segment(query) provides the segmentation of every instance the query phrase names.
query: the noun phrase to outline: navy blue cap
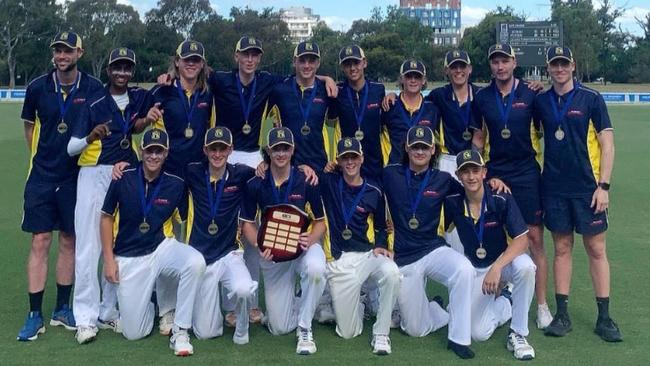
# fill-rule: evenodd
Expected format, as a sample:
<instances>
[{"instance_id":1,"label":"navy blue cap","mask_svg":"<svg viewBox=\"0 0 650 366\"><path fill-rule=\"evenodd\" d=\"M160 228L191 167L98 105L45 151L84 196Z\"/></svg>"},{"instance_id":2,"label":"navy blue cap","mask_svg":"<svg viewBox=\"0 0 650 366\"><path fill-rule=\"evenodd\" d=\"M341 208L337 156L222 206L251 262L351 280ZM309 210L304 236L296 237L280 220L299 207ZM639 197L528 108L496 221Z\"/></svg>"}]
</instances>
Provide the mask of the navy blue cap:
<instances>
[{"instance_id":1,"label":"navy blue cap","mask_svg":"<svg viewBox=\"0 0 650 366\"><path fill-rule=\"evenodd\" d=\"M478 151L474 150L464 150L457 154L456 159L457 170L460 170L463 166L470 165L474 165L482 167L486 165L481 155Z\"/></svg>"},{"instance_id":2,"label":"navy blue cap","mask_svg":"<svg viewBox=\"0 0 650 366\"><path fill-rule=\"evenodd\" d=\"M421 74L422 76L426 76L426 68L424 64L420 61L411 59L412 60L407 60L403 62L400 68L400 75L404 75L411 72L415 72Z\"/></svg>"},{"instance_id":3,"label":"navy blue cap","mask_svg":"<svg viewBox=\"0 0 650 366\"><path fill-rule=\"evenodd\" d=\"M272 148L280 144L286 144L294 147L294 138L292 133L290 129L286 127L275 127L270 130L268 134L268 147Z\"/></svg>"},{"instance_id":4,"label":"navy blue cap","mask_svg":"<svg viewBox=\"0 0 650 366\"><path fill-rule=\"evenodd\" d=\"M178 47L176 52L177 56L183 59L193 56L197 56L205 60L205 50L203 45L201 42L190 40L184 40Z\"/></svg>"},{"instance_id":5,"label":"navy blue cap","mask_svg":"<svg viewBox=\"0 0 650 366\"><path fill-rule=\"evenodd\" d=\"M146 149L153 146L159 146L165 149L169 149L169 139L167 134L164 130L155 128L145 132L142 139L141 145L142 149Z\"/></svg>"},{"instance_id":6,"label":"navy blue cap","mask_svg":"<svg viewBox=\"0 0 650 366\"><path fill-rule=\"evenodd\" d=\"M353 59L361 61L365 58L365 54L363 50L357 45L353 44L342 48L339 53L339 63L341 64L345 61L349 59Z\"/></svg>"},{"instance_id":7,"label":"navy blue cap","mask_svg":"<svg viewBox=\"0 0 650 366\"><path fill-rule=\"evenodd\" d=\"M73 49L77 48L82 49L82 40L76 33L69 31L65 31L57 34L52 40L49 47L53 47L58 44L62 44L68 47Z\"/></svg>"},{"instance_id":8,"label":"navy blue cap","mask_svg":"<svg viewBox=\"0 0 650 366\"><path fill-rule=\"evenodd\" d=\"M410 147L416 144L421 143L431 147L433 146L435 142L434 135L431 129L427 126L414 126L409 129L407 135L406 145Z\"/></svg>"},{"instance_id":9,"label":"navy blue cap","mask_svg":"<svg viewBox=\"0 0 650 366\"><path fill-rule=\"evenodd\" d=\"M111 65L111 64L121 60L129 61L135 65L136 63L136 59L135 52L132 50L124 47L120 47L112 50L109 56L108 64Z\"/></svg>"},{"instance_id":10,"label":"navy blue cap","mask_svg":"<svg viewBox=\"0 0 650 366\"><path fill-rule=\"evenodd\" d=\"M231 132L228 128L219 126L218 127L214 127L207 130L205 135L204 142L204 146L208 146L216 143L220 143L224 144L228 146L232 146L233 142L233 138Z\"/></svg>"},{"instance_id":11,"label":"navy blue cap","mask_svg":"<svg viewBox=\"0 0 650 366\"><path fill-rule=\"evenodd\" d=\"M241 52L252 49L256 49L263 53L262 43L260 40L253 37L252 37L245 36L240 38L236 45L235 52Z\"/></svg>"},{"instance_id":12,"label":"navy blue cap","mask_svg":"<svg viewBox=\"0 0 650 366\"><path fill-rule=\"evenodd\" d=\"M569 47L552 46L547 49L546 58L546 63L550 63L555 60L562 59L566 60L570 62L574 62L572 52Z\"/></svg>"},{"instance_id":13,"label":"navy blue cap","mask_svg":"<svg viewBox=\"0 0 650 366\"><path fill-rule=\"evenodd\" d=\"M496 43L496 44L490 47L488 53L488 59L492 57L492 56L496 54L500 54L504 55L508 57L515 58L516 56L514 50L510 44L506 43Z\"/></svg>"},{"instance_id":14,"label":"navy blue cap","mask_svg":"<svg viewBox=\"0 0 650 366\"><path fill-rule=\"evenodd\" d=\"M340 140L337 145L337 159L343 155L348 153L352 153L360 156L363 155L363 150L361 144L359 140L355 138L346 137L346 138Z\"/></svg>"},{"instance_id":15,"label":"navy blue cap","mask_svg":"<svg viewBox=\"0 0 650 366\"><path fill-rule=\"evenodd\" d=\"M445 58L445 67L450 67L453 63L457 62L461 62L467 64L467 65L471 65L471 61L469 56L466 51L458 50L454 50L446 53Z\"/></svg>"},{"instance_id":16,"label":"navy blue cap","mask_svg":"<svg viewBox=\"0 0 650 366\"><path fill-rule=\"evenodd\" d=\"M313 55L320 58L320 53L319 46L314 42L308 41L304 41L299 43L296 47L294 51L294 57L299 57L305 55Z\"/></svg>"}]
</instances>

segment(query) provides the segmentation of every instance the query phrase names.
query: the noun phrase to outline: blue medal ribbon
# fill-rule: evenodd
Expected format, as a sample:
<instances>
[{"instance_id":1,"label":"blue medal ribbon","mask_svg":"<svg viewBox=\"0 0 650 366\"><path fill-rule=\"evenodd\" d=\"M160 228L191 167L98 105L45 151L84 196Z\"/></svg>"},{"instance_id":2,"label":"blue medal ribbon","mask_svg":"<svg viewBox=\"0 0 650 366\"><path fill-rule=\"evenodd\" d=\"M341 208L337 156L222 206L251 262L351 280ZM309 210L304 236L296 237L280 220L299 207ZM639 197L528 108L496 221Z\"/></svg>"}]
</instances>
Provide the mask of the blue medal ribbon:
<instances>
[{"instance_id":1,"label":"blue medal ribbon","mask_svg":"<svg viewBox=\"0 0 650 366\"><path fill-rule=\"evenodd\" d=\"M240 103L244 117L245 124L248 123L253 104L253 100L256 94L257 78L254 76L251 87L250 95L247 102L246 102L244 98L243 87L240 80L238 72L236 75L236 84L240 100Z\"/></svg>"},{"instance_id":2,"label":"blue medal ribbon","mask_svg":"<svg viewBox=\"0 0 650 366\"><path fill-rule=\"evenodd\" d=\"M210 174L208 168L205 171L205 178L209 204L210 210L210 218L213 222L216 217L219 208L225 185L227 172L226 170L221 178L219 183L216 188L216 193L214 190L212 185L210 181Z\"/></svg>"},{"instance_id":3,"label":"blue medal ribbon","mask_svg":"<svg viewBox=\"0 0 650 366\"><path fill-rule=\"evenodd\" d=\"M407 188L409 194L409 198L411 205L411 210L412 216L415 216L416 211L419 204L423 195L423 193L429 181L431 175L432 169L428 168L425 176L420 184L417 195L414 200L411 194L411 172L409 168L405 166L405 173Z\"/></svg>"},{"instance_id":4,"label":"blue medal ribbon","mask_svg":"<svg viewBox=\"0 0 650 366\"><path fill-rule=\"evenodd\" d=\"M558 107L558 103L555 99L560 97L556 94L554 89L551 89L551 91L548 95L552 106L556 124L561 129L563 125L563 121L572 103L572 101L578 88L578 84L574 84L574 88L568 95L566 101L562 106L561 111Z\"/></svg>"},{"instance_id":5,"label":"blue medal ribbon","mask_svg":"<svg viewBox=\"0 0 650 366\"><path fill-rule=\"evenodd\" d=\"M271 182L272 191L274 200L274 204L281 204L288 203L288 199L292 188L294 176L294 172L293 168L291 168L289 177L285 193L282 202L280 199L280 195L279 188L276 184L274 179L269 169L267 172L269 179L270 184Z\"/></svg>"},{"instance_id":6,"label":"blue medal ribbon","mask_svg":"<svg viewBox=\"0 0 650 366\"><path fill-rule=\"evenodd\" d=\"M62 86L60 82L55 73L56 87L57 94L60 114L59 121L64 122L64 117L67 111L72 103L73 97L77 90L77 87L79 84L81 73L77 71L77 76L73 85L65 101L63 97Z\"/></svg>"},{"instance_id":7,"label":"blue medal ribbon","mask_svg":"<svg viewBox=\"0 0 650 366\"><path fill-rule=\"evenodd\" d=\"M366 82L363 88L363 95L361 100L359 100L359 106L356 105L352 96L352 87L348 85L347 88L347 97L351 104L352 105L358 130L361 130L361 126L367 105L369 90L368 83Z\"/></svg>"},{"instance_id":8,"label":"blue medal ribbon","mask_svg":"<svg viewBox=\"0 0 650 366\"><path fill-rule=\"evenodd\" d=\"M400 96L400 105L401 109L400 109L402 116L404 120L407 124L410 129L412 127L419 123L420 118L422 115L424 111L424 100L422 100L418 113L414 118L407 113L406 107Z\"/></svg>"},{"instance_id":9,"label":"blue medal ribbon","mask_svg":"<svg viewBox=\"0 0 650 366\"><path fill-rule=\"evenodd\" d=\"M472 227L478 241L479 247L483 247L484 226L485 216L485 212L487 204L487 192L484 191L484 194L482 200L479 219L479 228L477 232L475 225L472 217L471 216L471 212L469 202L466 201L468 211L472 220Z\"/></svg>"},{"instance_id":10,"label":"blue medal ribbon","mask_svg":"<svg viewBox=\"0 0 650 366\"><path fill-rule=\"evenodd\" d=\"M181 85L180 80L176 79L176 85L179 97L182 103L185 110L186 117L188 126L190 127L194 111L198 102L198 97L201 92L195 91L191 97L189 102L188 100L185 91Z\"/></svg>"},{"instance_id":11,"label":"blue medal ribbon","mask_svg":"<svg viewBox=\"0 0 650 366\"><path fill-rule=\"evenodd\" d=\"M502 98L495 81L493 85L494 94L497 106L498 106L504 128L507 127L508 123L509 115L511 111L513 102L514 101L515 91L516 79L513 79L513 84L510 92L508 98L507 104L504 106Z\"/></svg>"},{"instance_id":12,"label":"blue medal ribbon","mask_svg":"<svg viewBox=\"0 0 650 366\"><path fill-rule=\"evenodd\" d=\"M468 93L467 100L464 107L461 109L459 98L453 94L456 98L457 103L456 104L456 110L459 115L464 123L465 130L469 130L470 123L471 101L471 87L468 82ZM452 89L453 91L453 86Z\"/></svg>"},{"instance_id":13,"label":"blue medal ribbon","mask_svg":"<svg viewBox=\"0 0 650 366\"><path fill-rule=\"evenodd\" d=\"M114 114L118 116L118 120L120 123L121 130L124 135L124 139L128 138L128 131L129 133L131 119L133 114L128 105L127 106L124 111L124 112L121 111L113 99L113 104L114 104L118 113Z\"/></svg>"},{"instance_id":14,"label":"blue medal ribbon","mask_svg":"<svg viewBox=\"0 0 650 366\"><path fill-rule=\"evenodd\" d=\"M161 188L162 182L164 178L164 173L162 173L158 181L154 187L150 196L148 200L146 199L145 188L144 170L144 166L138 169L139 184L140 201L143 214L144 221L146 222L148 215L152 208L153 203Z\"/></svg>"},{"instance_id":15,"label":"blue medal ribbon","mask_svg":"<svg viewBox=\"0 0 650 366\"><path fill-rule=\"evenodd\" d=\"M341 176L338 183L338 188L339 198L341 203L341 207L345 226L347 227L356 210L356 208L360 202L366 190L367 182L364 180L363 184L360 190L356 195L353 200L352 204L349 209L346 208L345 203L343 196L344 180Z\"/></svg>"},{"instance_id":16,"label":"blue medal ribbon","mask_svg":"<svg viewBox=\"0 0 650 366\"><path fill-rule=\"evenodd\" d=\"M300 109L303 120L303 124L307 124L307 123L313 103L313 101L316 95L318 79L315 80L310 94L307 100L307 104L306 109L303 105L303 93L299 91L300 87L294 76L294 81L298 88L294 87L294 91L296 96L298 100L298 105Z\"/></svg>"}]
</instances>

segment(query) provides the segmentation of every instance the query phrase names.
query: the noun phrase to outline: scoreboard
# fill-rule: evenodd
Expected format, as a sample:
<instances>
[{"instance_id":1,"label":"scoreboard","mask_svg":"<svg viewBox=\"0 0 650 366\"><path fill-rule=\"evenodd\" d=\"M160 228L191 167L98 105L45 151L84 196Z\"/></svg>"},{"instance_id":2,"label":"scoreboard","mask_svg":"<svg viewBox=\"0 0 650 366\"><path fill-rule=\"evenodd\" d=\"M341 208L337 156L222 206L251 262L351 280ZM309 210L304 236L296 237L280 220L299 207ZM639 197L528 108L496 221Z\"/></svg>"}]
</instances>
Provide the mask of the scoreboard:
<instances>
[{"instance_id":1,"label":"scoreboard","mask_svg":"<svg viewBox=\"0 0 650 366\"><path fill-rule=\"evenodd\" d=\"M508 43L512 46L517 57L517 62L520 67L545 66L545 54L548 47L555 45L563 46L563 22L536 21L534 22L501 22L496 25L496 36L497 42Z\"/></svg>"}]
</instances>

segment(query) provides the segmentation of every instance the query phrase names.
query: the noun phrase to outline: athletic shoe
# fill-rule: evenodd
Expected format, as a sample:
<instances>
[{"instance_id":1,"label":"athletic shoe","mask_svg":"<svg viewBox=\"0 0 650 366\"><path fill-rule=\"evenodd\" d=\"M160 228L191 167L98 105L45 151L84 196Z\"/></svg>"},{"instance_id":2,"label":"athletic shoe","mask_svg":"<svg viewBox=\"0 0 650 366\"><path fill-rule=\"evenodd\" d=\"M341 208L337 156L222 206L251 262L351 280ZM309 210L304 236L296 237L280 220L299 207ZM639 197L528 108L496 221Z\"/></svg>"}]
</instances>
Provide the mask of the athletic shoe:
<instances>
[{"instance_id":1,"label":"athletic shoe","mask_svg":"<svg viewBox=\"0 0 650 366\"><path fill-rule=\"evenodd\" d=\"M525 337L513 331L508 334L507 343L507 347L508 351L513 352L514 357L519 360L532 360L535 356L535 352L533 348L527 341Z\"/></svg>"},{"instance_id":2,"label":"athletic shoe","mask_svg":"<svg viewBox=\"0 0 650 366\"><path fill-rule=\"evenodd\" d=\"M317 350L316 345L313 339L313 334L311 329L307 329L299 327L297 332L298 334L298 338L297 342L296 353L302 355L310 355L316 353Z\"/></svg>"},{"instance_id":3,"label":"athletic shoe","mask_svg":"<svg viewBox=\"0 0 650 366\"><path fill-rule=\"evenodd\" d=\"M76 324L73 313L72 309L66 304L64 304L61 309L52 313L52 318L50 321L50 326L62 326L68 330L76 330Z\"/></svg>"},{"instance_id":4,"label":"athletic shoe","mask_svg":"<svg viewBox=\"0 0 650 366\"><path fill-rule=\"evenodd\" d=\"M193 347L190 343L190 337L187 329L182 329L174 325L172 332L172 336L170 337L170 341L169 345L172 350L173 348L175 356L183 356L181 357L189 356L193 354Z\"/></svg>"},{"instance_id":5,"label":"athletic shoe","mask_svg":"<svg viewBox=\"0 0 650 366\"><path fill-rule=\"evenodd\" d=\"M321 324L335 324L336 318L331 304L319 304L315 312L315 317L317 321Z\"/></svg>"},{"instance_id":6,"label":"athletic shoe","mask_svg":"<svg viewBox=\"0 0 650 366\"><path fill-rule=\"evenodd\" d=\"M90 326L79 326L76 332L75 337L77 341L80 345L89 343L95 340L98 332L98 328Z\"/></svg>"},{"instance_id":7,"label":"athletic shoe","mask_svg":"<svg viewBox=\"0 0 650 366\"><path fill-rule=\"evenodd\" d=\"M556 314L552 321L545 329L544 334L548 336L562 337L572 330L571 321L568 314Z\"/></svg>"},{"instance_id":8,"label":"athletic shoe","mask_svg":"<svg viewBox=\"0 0 650 366\"><path fill-rule=\"evenodd\" d=\"M593 331L602 339L608 342L622 342L622 336L620 331L617 325L611 318L601 319L599 318L597 321L595 330Z\"/></svg>"},{"instance_id":9,"label":"athletic shoe","mask_svg":"<svg viewBox=\"0 0 650 366\"><path fill-rule=\"evenodd\" d=\"M99 319L98 318L97 325L99 329L108 330L112 330L116 333L122 333L122 329L120 321L118 317L117 319L106 320L106 321Z\"/></svg>"},{"instance_id":10,"label":"athletic shoe","mask_svg":"<svg viewBox=\"0 0 650 366\"><path fill-rule=\"evenodd\" d=\"M161 335L168 336L172 333L172 331L174 323L174 314L175 316L174 310L172 310L162 315L159 321L159 332Z\"/></svg>"},{"instance_id":11,"label":"athletic shoe","mask_svg":"<svg viewBox=\"0 0 650 366\"><path fill-rule=\"evenodd\" d=\"M437 295L433 297L432 301L436 303L443 309L444 309L444 301L442 297L438 295Z\"/></svg>"},{"instance_id":12,"label":"athletic shoe","mask_svg":"<svg viewBox=\"0 0 650 366\"><path fill-rule=\"evenodd\" d=\"M231 311L226 314L224 320L225 318L225 323L227 327L234 328L236 327L237 316L236 313Z\"/></svg>"},{"instance_id":13,"label":"athletic shoe","mask_svg":"<svg viewBox=\"0 0 650 366\"><path fill-rule=\"evenodd\" d=\"M462 359L471 359L475 357L475 355L473 351L468 347L470 346L462 345L458 344L450 340L448 340L448 342L447 349L452 350L456 355Z\"/></svg>"},{"instance_id":14,"label":"athletic shoe","mask_svg":"<svg viewBox=\"0 0 650 366\"><path fill-rule=\"evenodd\" d=\"M388 335L384 335L374 334L370 345L373 347L373 353L377 355L388 355L392 352L390 339Z\"/></svg>"},{"instance_id":15,"label":"athletic shoe","mask_svg":"<svg viewBox=\"0 0 650 366\"><path fill-rule=\"evenodd\" d=\"M244 345L249 343L249 333L247 332L242 336L238 336L236 330L233 335L233 343L237 344L238 345Z\"/></svg>"},{"instance_id":16,"label":"athletic shoe","mask_svg":"<svg viewBox=\"0 0 650 366\"><path fill-rule=\"evenodd\" d=\"M401 315L399 310L397 309L396 309L392 311L391 316L390 328L394 328L392 329L398 328L400 327L401 319Z\"/></svg>"},{"instance_id":17,"label":"athletic shoe","mask_svg":"<svg viewBox=\"0 0 650 366\"><path fill-rule=\"evenodd\" d=\"M254 308L249 311L249 322L252 323L261 323L262 320L264 316L264 313L258 308Z\"/></svg>"},{"instance_id":18,"label":"athletic shoe","mask_svg":"<svg viewBox=\"0 0 650 366\"><path fill-rule=\"evenodd\" d=\"M552 322L553 318L552 314L551 314L549 309L548 304L544 303L546 304L538 305L537 312L536 324L538 329L545 329Z\"/></svg>"},{"instance_id":19,"label":"athletic shoe","mask_svg":"<svg viewBox=\"0 0 650 366\"><path fill-rule=\"evenodd\" d=\"M17 339L19 341L33 341L37 339L39 334L45 333L46 329L44 325L43 318L41 312L35 311L29 313L24 325L19 332Z\"/></svg>"}]
</instances>

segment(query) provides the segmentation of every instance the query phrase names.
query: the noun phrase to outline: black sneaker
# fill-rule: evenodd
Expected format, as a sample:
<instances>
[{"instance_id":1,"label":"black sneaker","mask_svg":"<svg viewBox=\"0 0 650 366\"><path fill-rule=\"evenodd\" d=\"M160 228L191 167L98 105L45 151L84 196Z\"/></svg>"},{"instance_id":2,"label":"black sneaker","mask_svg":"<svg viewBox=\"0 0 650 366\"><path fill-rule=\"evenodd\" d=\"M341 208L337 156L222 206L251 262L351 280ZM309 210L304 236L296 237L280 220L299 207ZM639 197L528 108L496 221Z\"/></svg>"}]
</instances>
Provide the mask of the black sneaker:
<instances>
[{"instance_id":1,"label":"black sneaker","mask_svg":"<svg viewBox=\"0 0 650 366\"><path fill-rule=\"evenodd\" d=\"M442 297L438 295L437 295L433 297L432 301L437 303L440 307L444 309L444 301Z\"/></svg>"},{"instance_id":2,"label":"black sneaker","mask_svg":"<svg viewBox=\"0 0 650 366\"><path fill-rule=\"evenodd\" d=\"M475 357L475 355L473 351L467 346L458 344L450 340L448 340L448 342L447 349L452 350L456 355L462 359L471 359Z\"/></svg>"},{"instance_id":3,"label":"black sneaker","mask_svg":"<svg viewBox=\"0 0 650 366\"><path fill-rule=\"evenodd\" d=\"M593 331L602 339L608 342L622 342L622 336L620 331L617 325L611 318L601 319L599 318L597 321L595 330Z\"/></svg>"},{"instance_id":4,"label":"black sneaker","mask_svg":"<svg viewBox=\"0 0 650 366\"><path fill-rule=\"evenodd\" d=\"M568 314L556 314L551 323L545 328L544 335L549 336L561 337L565 335L572 330L571 321L569 318Z\"/></svg>"}]
</instances>

